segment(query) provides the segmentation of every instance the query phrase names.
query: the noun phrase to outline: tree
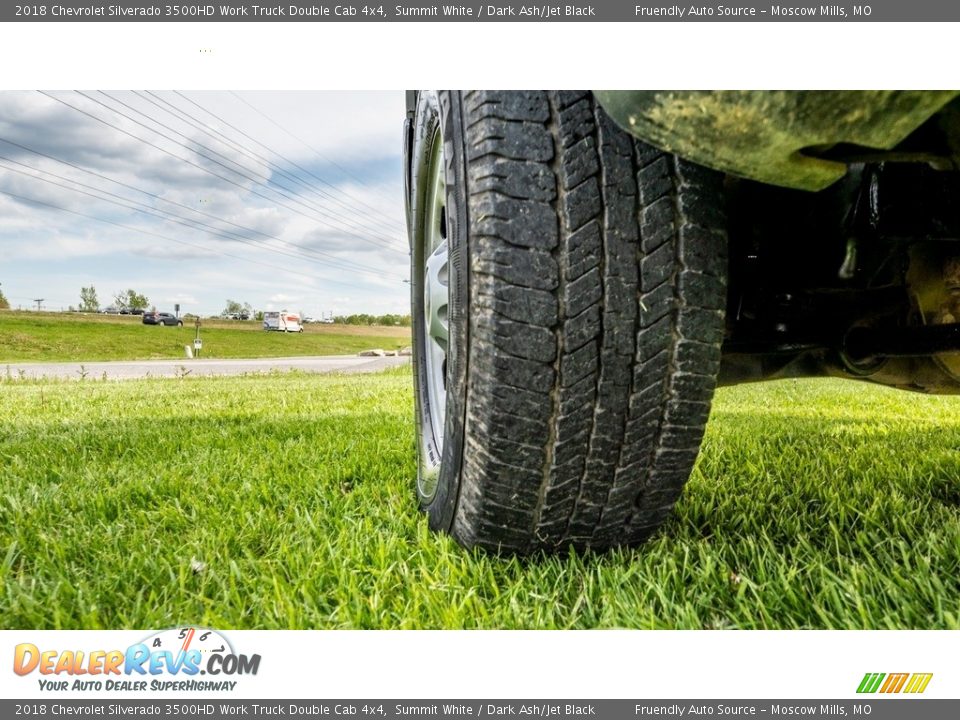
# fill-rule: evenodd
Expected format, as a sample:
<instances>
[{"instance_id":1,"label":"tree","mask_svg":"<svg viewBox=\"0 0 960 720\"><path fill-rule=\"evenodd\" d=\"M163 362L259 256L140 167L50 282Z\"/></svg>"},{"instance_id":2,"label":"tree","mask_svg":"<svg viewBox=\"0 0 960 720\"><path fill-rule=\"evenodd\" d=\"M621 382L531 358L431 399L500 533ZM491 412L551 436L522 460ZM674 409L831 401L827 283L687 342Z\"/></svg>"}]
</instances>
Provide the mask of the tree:
<instances>
[{"instance_id":1,"label":"tree","mask_svg":"<svg viewBox=\"0 0 960 720\"><path fill-rule=\"evenodd\" d=\"M146 309L149 305L149 300L145 295L138 293L132 289L115 293L113 299L118 308L127 308L137 310L141 310Z\"/></svg>"},{"instance_id":2,"label":"tree","mask_svg":"<svg viewBox=\"0 0 960 720\"><path fill-rule=\"evenodd\" d=\"M129 289L127 292L128 299L127 306L132 309L144 310L149 304L149 300L145 295L137 293L133 289Z\"/></svg>"},{"instance_id":3,"label":"tree","mask_svg":"<svg viewBox=\"0 0 960 720\"><path fill-rule=\"evenodd\" d=\"M233 315L238 315L244 310L244 305L238 301L227 299L225 308L220 315L227 317Z\"/></svg>"},{"instance_id":4,"label":"tree","mask_svg":"<svg viewBox=\"0 0 960 720\"><path fill-rule=\"evenodd\" d=\"M82 287L80 293L81 302L79 309L82 312L99 312L99 301L95 287L92 285L89 287Z\"/></svg>"},{"instance_id":5,"label":"tree","mask_svg":"<svg viewBox=\"0 0 960 720\"><path fill-rule=\"evenodd\" d=\"M398 326L402 325L402 316L395 314L386 314L377 317L375 324L386 326Z\"/></svg>"},{"instance_id":6,"label":"tree","mask_svg":"<svg viewBox=\"0 0 960 720\"><path fill-rule=\"evenodd\" d=\"M232 317L236 318L247 319L253 315L253 309L251 304L247 302L243 303L233 300L227 299L225 308L220 315L223 317Z\"/></svg>"},{"instance_id":7,"label":"tree","mask_svg":"<svg viewBox=\"0 0 960 720\"><path fill-rule=\"evenodd\" d=\"M9 302L1 290L0 291L0 309L9 309L10 307Z\"/></svg>"}]
</instances>

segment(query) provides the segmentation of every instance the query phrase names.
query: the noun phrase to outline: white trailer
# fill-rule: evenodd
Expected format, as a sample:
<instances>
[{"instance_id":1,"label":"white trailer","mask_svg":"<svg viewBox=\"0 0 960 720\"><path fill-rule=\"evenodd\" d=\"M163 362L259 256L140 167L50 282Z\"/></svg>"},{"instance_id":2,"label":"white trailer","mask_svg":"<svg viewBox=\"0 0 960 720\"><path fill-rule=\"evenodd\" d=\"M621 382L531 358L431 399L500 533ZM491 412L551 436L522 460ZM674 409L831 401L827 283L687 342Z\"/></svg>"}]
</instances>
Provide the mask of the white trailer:
<instances>
[{"instance_id":1,"label":"white trailer","mask_svg":"<svg viewBox=\"0 0 960 720\"><path fill-rule=\"evenodd\" d=\"M263 318L263 329L269 331L297 332L302 333L303 329L300 317L297 313L293 313L286 311L279 312L273 311L271 312L265 312Z\"/></svg>"}]
</instances>

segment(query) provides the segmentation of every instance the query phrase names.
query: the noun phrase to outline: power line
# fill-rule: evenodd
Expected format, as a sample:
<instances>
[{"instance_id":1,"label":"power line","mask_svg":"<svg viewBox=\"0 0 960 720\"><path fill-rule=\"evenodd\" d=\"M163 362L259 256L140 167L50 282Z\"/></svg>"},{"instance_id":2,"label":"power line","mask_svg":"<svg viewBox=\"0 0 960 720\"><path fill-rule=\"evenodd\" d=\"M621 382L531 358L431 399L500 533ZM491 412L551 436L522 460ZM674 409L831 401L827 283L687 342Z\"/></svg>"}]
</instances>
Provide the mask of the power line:
<instances>
[{"instance_id":1,"label":"power line","mask_svg":"<svg viewBox=\"0 0 960 720\"><path fill-rule=\"evenodd\" d=\"M179 156L149 140L140 137L118 126L68 102L44 91L36 91L51 99L88 117L176 159L194 167L203 172L225 181L245 191L288 209L311 220L316 220L295 209L280 203L276 199L271 198L228 177L219 174L195 162ZM381 243L375 243L371 240L345 230L324 221L319 221L324 225L377 247L383 247ZM405 252L395 248L386 247L395 252Z\"/></svg>"},{"instance_id":2,"label":"power line","mask_svg":"<svg viewBox=\"0 0 960 720\"><path fill-rule=\"evenodd\" d=\"M155 237L172 242L236 259L245 262L281 271L313 280L317 279L314 275L310 275L283 267L270 264L199 245L167 236L147 230L101 218L33 198L28 197L0 189L0 193L21 201L35 204L127 230ZM356 289L356 285L334 280L324 279L325 283L335 284Z\"/></svg>"},{"instance_id":3,"label":"power line","mask_svg":"<svg viewBox=\"0 0 960 720\"><path fill-rule=\"evenodd\" d=\"M288 179L320 198L322 202L332 202L353 215L358 214L358 208L345 203L333 195L307 182L299 176L286 170L267 157L251 150L182 109L154 93L146 90L144 93L134 92L140 97L178 120L204 133L219 142L259 162L266 164L275 174ZM359 226L377 233L390 233L403 234L393 220L387 221L382 213L363 213L364 217L362 221L356 221ZM351 218L346 218L340 213L320 203L320 207L349 222L356 222ZM294 193L300 190L285 185L280 185Z\"/></svg>"},{"instance_id":4,"label":"power line","mask_svg":"<svg viewBox=\"0 0 960 720\"><path fill-rule=\"evenodd\" d=\"M1 142L62 164L114 184L142 194L159 201L170 204L246 231L296 248L302 252L308 252L331 258L345 266L340 269L366 271L379 275L383 273L376 268L340 258L333 254L284 240L264 232L238 224L226 219L169 199L104 175L4 138L0 138ZM2 159L19 165L33 171L45 174L115 197L132 202L134 201L87 184L34 167L0 155ZM160 212L168 212L157 208L153 208ZM183 218L195 222L200 222L187 218Z\"/></svg>"},{"instance_id":5,"label":"power line","mask_svg":"<svg viewBox=\"0 0 960 720\"><path fill-rule=\"evenodd\" d=\"M13 168L1 165L4 169L81 194L127 209L164 220L168 220L195 230L206 227L211 234L298 260L304 260L335 269L374 275L382 278L380 273L353 269L345 266L296 254L290 253L256 244L258 242L218 228L156 208L151 208L144 204L86 184L29 166L1 155L0 159L29 169L36 172L52 176L122 201L110 200L99 195L75 188ZM133 207L124 203L132 203Z\"/></svg>"},{"instance_id":6,"label":"power line","mask_svg":"<svg viewBox=\"0 0 960 720\"><path fill-rule=\"evenodd\" d=\"M352 213L356 208L343 202L333 195L306 182L299 176L284 169L266 157L247 148L220 131L153 92L147 91L135 94L181 120L245 154L267 164L277 172L289 178L322 197L331 200ZM345 191L326 181L321 179L322 182L341 194L356 201L373 211L379 218L372 216L368 218L390 232L404 232L403 228L395 219L368 205L361 200L354 198ZM216 114L177 92L180 96L220 122L276 155L279 154L262 143L252 138L241 130ZM144 94L153 97L155 101L143 96ZM159 103L167 107L162 107Z\"/></svg>"},{"instance_id":7,"label":"power line","mask_svg":"<svg viewBox=\"0 0 960 720\"><path fill-rule=\"evenodd\" d=\"M272 118L233 91L230 94L286 134L298 141L327 163L335 167L358 183L376 193L392 203L396 198L389 198L380 191L370 186L360 178L316 149L300 138L282 126ZM330 183L263 144L227 122L178 91L173 91L174 93L225 123L241 134L259 144L264 148L324 184L334 187ZM371 209L376 209L340 188L339 192ZM406 230L401 225L401 230Z\"/></svg>"},{"instance_id":8,"label":"power line","mask_svg":"<svg viewBox=\"0 0 960 720\"><path fill-rule=\"evenodd\" d=\"M155 124L208 151L241 169L237 170L214 158L199 151L187 144L148 126L132 117L100 101L81 91L75 91L80 95L90 100L162 137L191 151L204 158L305 208L329 218L336 218L339 223L343 223L355 230L364 231L388 243L392 243L394 239L382 234L382 231L355 221L333 210L306 202L300 198L270 186L277 185L284 190L295 193L298 191L279 183L268 175L264 175L263 181L246 173L254 172L209 146L192 139L168 125L104 91L98 91L102 95Z\"/></svg>"},{"instance_id":9,"label":"power line","mask_svg":"<svg viewBox=\"0 0 960 720\"><path fill-rule=\"evenodd\" d=\"M378 194L385 199L393 201L393 198L387 198L382 192L378 191L371 187L364 181L296 135L284 127L264 112L243 98L235 92L231 91L229 93L263 117L269 122L286 134L293 138L309 149L320 158L343 172L344 174L353 179L359 184L367 187ZM174 91L175 93L184 97L180 92Z\"/></svg>"}]
</instances>

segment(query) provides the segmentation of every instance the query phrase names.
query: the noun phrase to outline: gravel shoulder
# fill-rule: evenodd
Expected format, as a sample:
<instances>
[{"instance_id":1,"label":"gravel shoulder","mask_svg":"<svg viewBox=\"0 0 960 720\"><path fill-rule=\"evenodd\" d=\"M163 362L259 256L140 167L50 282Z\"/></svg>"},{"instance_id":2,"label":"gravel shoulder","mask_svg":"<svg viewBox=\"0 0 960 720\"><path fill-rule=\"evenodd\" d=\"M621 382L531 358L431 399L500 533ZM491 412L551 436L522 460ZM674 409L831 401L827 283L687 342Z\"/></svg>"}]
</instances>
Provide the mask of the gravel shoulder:
<instances>
[{"instance_id":1,"label":"gravel shoulder","mask_svg":"<svg viewBox=\"0 0 960 720\"><path fill-rule=\"evenodd\" d=\"M117 380L167 377L179 377L187 373L191 376L232 376L253 373L281 372L294 370L321 373L371 373L409 363L409 357L361 357L350 355L336 356L241 359L196 359L53 363L0 363L0 371L14 377L38 378L104 378Z\"/></svg>"}]
</instances>

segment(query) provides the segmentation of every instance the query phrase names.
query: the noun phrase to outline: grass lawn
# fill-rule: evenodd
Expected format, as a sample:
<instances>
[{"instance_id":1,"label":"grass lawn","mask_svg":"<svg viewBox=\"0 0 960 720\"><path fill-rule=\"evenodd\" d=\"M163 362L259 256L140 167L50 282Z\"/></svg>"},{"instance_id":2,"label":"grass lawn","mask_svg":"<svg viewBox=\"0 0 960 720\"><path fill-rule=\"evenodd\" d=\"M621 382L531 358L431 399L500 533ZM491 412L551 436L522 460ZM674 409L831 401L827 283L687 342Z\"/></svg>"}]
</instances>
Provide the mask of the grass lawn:
<instances>
[{"instance_id":1,"label":"grass lawn","mask_svg":"<svg viewBox=\"0 0 960 720\"><path fill-rule=\"evenodd\" d=\"M0 362L137 360L183 358L185 345L191 344L196 332L189 319L182 328L143 325L140 316L122 316L0 311ZM404 328L309 324L302 334L265 332L258 321L203 320L201 330L204 358L250 358L350 354L373 348L396 350L410 345L410 329Z\"/></svg>"},{"instance_id":2,"label":"grass lawn","mask_svg":"<svg viewBox=\"0 0 960 720\"><path fill-rule=\"evenodd\" d=\"M293 376L103 382L0 381L0 623L7 628L160 628L191 622L221 628L960 628L960 399L917 396L841 381L791 381L721 390L696 472L665 531L638 550L517 561L463 550L446 537L430 533L412 498L414 468L409 372L397 370L378 376Z\"/></svg>"}]
</instances>

